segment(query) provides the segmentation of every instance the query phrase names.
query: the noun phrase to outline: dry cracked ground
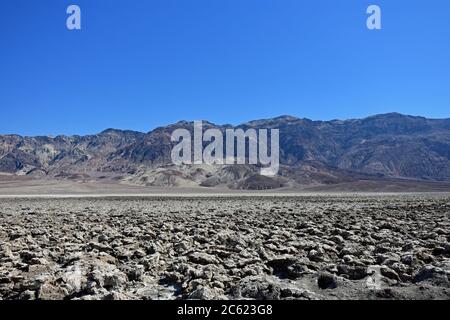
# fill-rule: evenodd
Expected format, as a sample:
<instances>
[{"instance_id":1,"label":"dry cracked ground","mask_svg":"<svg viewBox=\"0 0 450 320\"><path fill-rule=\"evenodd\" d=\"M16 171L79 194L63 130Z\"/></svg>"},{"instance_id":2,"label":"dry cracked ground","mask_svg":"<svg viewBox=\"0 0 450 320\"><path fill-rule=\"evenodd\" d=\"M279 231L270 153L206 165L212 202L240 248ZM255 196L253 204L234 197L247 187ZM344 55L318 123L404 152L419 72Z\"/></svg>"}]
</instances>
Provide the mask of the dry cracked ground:
<instances>
[{"instance_id":1,"label":"dry cracked ground","mask_svg":"<svg viewBox=\"0 0 450 320\"><path fill-rule=\"evenodd\" d=\"M256 197L184 197L45 199L0 199L0 299L450 299L450 195L399 195L357 196L329 195Z\"/></svg>"}]
</instances>

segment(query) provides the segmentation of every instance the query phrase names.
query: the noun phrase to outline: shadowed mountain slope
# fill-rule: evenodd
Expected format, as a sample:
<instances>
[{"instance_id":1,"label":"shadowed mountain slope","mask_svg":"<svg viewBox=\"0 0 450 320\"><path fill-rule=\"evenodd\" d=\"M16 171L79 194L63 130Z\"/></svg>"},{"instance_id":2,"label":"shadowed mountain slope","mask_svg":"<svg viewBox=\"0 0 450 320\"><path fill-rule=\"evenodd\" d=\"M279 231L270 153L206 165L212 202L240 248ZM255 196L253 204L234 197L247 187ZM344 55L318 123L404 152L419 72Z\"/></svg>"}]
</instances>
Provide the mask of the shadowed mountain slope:
<instances>
[{"instance_id":1,"label":"shadowed mountain slope","mask_svg":"<svg viewBox=\"0 0 450 320\"><path fill-rule=\"evenodd\" d=\"M283 187L330 185L361 180L401 179L450 182L450 119L429 119L392 113L362 119L323 121L315 121L287 116L248 122L235 127L204 122L203 129L217 128L223 131L228 128L257 129L280 129L280 176L270 178L258 176L259 170L256 166L175 166L171 164L170 154L173 144L170 138L174 129L183 128L193 132L193 123L184 121L144 133L111 129L89 136L25 137L17 135L0 135L0 173L50 179L65 179L81 181L106 179L147 186L173 187L180 186L201 186L210 187L221 186L238 189L271 189Z\"/></svg>"}]
</instances>

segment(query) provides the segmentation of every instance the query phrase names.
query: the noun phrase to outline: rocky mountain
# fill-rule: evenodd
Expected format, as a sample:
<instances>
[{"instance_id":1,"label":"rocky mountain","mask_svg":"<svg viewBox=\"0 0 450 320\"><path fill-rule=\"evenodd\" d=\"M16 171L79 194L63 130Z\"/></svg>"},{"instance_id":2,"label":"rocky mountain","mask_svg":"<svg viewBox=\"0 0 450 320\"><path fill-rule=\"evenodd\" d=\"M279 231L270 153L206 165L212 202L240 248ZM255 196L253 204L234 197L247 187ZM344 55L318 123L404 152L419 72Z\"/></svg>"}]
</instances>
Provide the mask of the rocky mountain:
<instances>
[{"instance_id":1,"label":"rocky mountain","mask_svg":"<svg viewBox=\"0 0 450 320\"><path fill-rule=\"evenodd\" d=\"M226 187L234 189L267 189L334 184L362 180L401 179L450 182L450 119L432 119L391 113L361 119L324 121L315 121L287 116L272 119L252 121L235 127L228 125L217 125L204 121L203 129L216 128L222 131L228 128L280 129L280 171L277 177L259 176L259 167L250 165L225 165L221 166L193 165L174 166L171 162L170 153L174 144L170 140L172 131L182 127L193 133L193 123L184 121L158 128L147 133L109 129L95 135L84 136L24 137L17 135L0 135L0 172L4 175L22 175L43 179L65 179L81 181L106 180L149 186L185 186Z\"/></svg>"}]
</instances>

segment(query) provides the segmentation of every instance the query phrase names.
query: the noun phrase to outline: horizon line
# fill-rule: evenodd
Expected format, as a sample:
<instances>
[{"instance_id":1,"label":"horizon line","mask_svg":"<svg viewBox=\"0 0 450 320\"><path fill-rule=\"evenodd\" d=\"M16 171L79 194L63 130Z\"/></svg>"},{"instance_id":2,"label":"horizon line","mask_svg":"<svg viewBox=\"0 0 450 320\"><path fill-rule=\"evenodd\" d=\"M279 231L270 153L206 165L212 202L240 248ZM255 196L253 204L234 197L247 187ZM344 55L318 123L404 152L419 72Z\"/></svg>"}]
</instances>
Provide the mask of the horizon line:
<instances>
[{"instance_id":1,"label":"horizon line","mask_svg":"<svg viewBox=\"0 0 450 320\"><path fill-rule=\"evenodd\" d=\"M266 118L261 118L247 121L236 124L226 123L221 124L204 119L200 120L187 120L185 119L176 121L166 124L156 126L147 131L143 131L131 129L126 129L110 127L96 132L81 134L64 134L66 133L58 134L43 134L31 135L16 133L0 133L0 136L16 136L33 138L34 137L42 137L53 138L62 137L91 136L98 135L111 130L126 132L131 132L143 134L148 134L158 129L178 124L183 122L192 123L195 121L200 121L217 126L228 126L237 127L256 122L267 121L285 118L291 118L294 120L301 120L315 122L343 122L359 120L363 120L379 116L400 115L398 116L420 118L428 120L450 120L450 115L446 118L430 118L420 115L405 114L403 113L392 111L394 112L389 112L369 115L362 117L337 118L326 120L313 119L305 117L302 118L297 116L284 114L282 115Z\"/></svg>"}]
</instances>

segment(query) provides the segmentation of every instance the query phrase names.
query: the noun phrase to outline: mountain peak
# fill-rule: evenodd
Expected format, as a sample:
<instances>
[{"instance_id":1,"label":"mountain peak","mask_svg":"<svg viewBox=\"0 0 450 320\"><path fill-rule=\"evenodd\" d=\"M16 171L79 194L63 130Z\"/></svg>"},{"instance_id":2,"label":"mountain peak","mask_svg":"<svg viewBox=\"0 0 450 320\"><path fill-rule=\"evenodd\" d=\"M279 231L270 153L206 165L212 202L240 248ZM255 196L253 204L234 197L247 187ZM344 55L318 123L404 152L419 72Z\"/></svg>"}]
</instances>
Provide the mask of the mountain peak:
<instances>
[{"instance_id":1,"label":"mountain peak","mask_svg":"<svg viewBox=\"0 0 450 320\"><path fill-rule=\"evenodd\" d=\"M106 129L99 133L102 134L114 134L122 132L121 130L112 128L107 128L109 129Z\"/></svg>"},{"instance_id":2,"label":"mountain peak","mask_svg":"<svg viewBox=\"0 0 450 320\"><path fill-rule=\"evenodd\" d=\"M291 183L302 184L319 182L332 183L354 179L355 175L365 175L366 179L385 177L400 179L423 179L450 182L450 119L435 120L395 113L386 113L362 119L322 121L315 121L284 115L270 119L256 120L238 126L216 125L208 121L203 121L204 130L211 128L225 129L230 128L279 129L281 175ZM189 184L204 184L208 185L232 183L231 179L252 175L252 169L240 167L236 173L222 172L209 174L207 170L223 170L217 169L200 170L185 172L171 165L171 152L173 145L170 138L172 131L179 128L193 129L193 121L181 121L173 124L156 128L148 134L111 128L104 130L100 134L84 136L58 136L52 139L39 137L0 136L0 172L35 175L39 172L51 178L90 176L93 180L100 175L112 177L147 185L154 185L182 180Z\"/></svg>"}]
</instances>

